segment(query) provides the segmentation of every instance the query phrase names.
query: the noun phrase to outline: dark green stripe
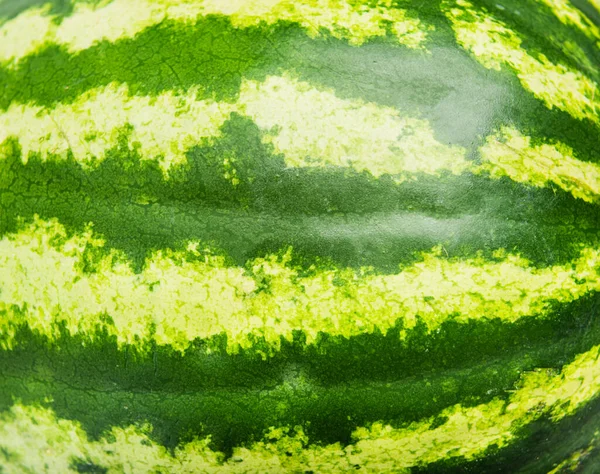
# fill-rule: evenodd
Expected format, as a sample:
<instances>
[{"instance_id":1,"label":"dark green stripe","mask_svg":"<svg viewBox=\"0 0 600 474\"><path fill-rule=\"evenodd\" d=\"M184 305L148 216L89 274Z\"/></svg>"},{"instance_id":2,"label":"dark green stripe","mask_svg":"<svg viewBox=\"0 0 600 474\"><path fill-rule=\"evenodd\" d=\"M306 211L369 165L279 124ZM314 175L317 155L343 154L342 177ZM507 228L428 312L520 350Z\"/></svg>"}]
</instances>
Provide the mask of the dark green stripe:
<instances>
[{"instance_id":1,"label":"dark green stripe","mask_svg":"<svg viewBox=\"0 0 600 474\"><path fill-rule=\"evenodd\" d=\"M515 324L486 321L464 325L446 323L435 337L414 331L406 342L401 343L396 330L386 336L368 335L350 339L324 340L316 347L306 347L299 338L294 344L285 344L281 352L266 361L250 353L227 355L223 346L208 356L200 342L183 355L158 347L143 355L130 346L119 350L114 342L100 335L94 343L64 334L51 343L23 328L18 334L15 350L0 352L0 410L9 408L15 397L25 403L38 403L50 396L50 405L60 417L79 420L91 436L96 437L112 426L150 421L154 427L153 437L169 447L197 436L213 435L213 448L229 452L232 447L260 438L268 426L303 425L313 441L349 443L352 430L379 419L396 425L434 415L445 407L458 403L468 406L486 402L512 388L522 372L537 367L561 367L579 353L590 349L600 337L596 310L600 301L598 294L557 309L552 317L542 320L528 318Z\"/></svg>"},{"instance_id":2,"label":"dark green stripe","mask_svg":"<svg viewBox=\"0 0 600 474\"><path fill-rule=\"evenodd\" d=\"M324 34L315 40L299 27L288 23L246 28L234 28L226 16L208 16L191 25L168 21L146 29L134 37L113 42L104 41L75 55L58 46L51 46L22 60L15 69L0 68L0 109L6 109L12 103L33 103L50 107L75 100L84 92L113 82L126 83L134 94L154 95L167 90L185 90L199 85L205 96L221 100L236 100L242 78L262 80L268 75L291 71L304 80L334 89L340 97L360 98L380 104L396 107L404 113L421 116L431 122L437 139L444 143L460 144L474 151L485 136L502 125L515 125L523 132L541 138L559 139L575 149L579 159L599 162L600 154L597 147L598 127L589 121L579 121L558 110L549 111L543 103L524 90L512 73L487 70L456 44L452 31L437 2L424 8L415 1L413 13L426 23L436 26L427 44L429 52L417 51L397 45L392 38L371 40L359 48Z\"/></svg>"},{"instance_id":3,"label":"dark green stripe","mask_svg":"<svg viewBox=\"0 0 600 474\"><path fill-rule=\"evenodd\" d=\"M108 152L106 159L93 170L85 169L73 160L52 160L45 162L33 157L23 165L18 146L8 143L3 147L8 156L0 162L1 233L16 230L19 219L30 220L35 213L44 219L57 218L71 232L83 231L88 222L93 222L95 232L106 239L108 247L123 250L139 270L150 252L162 248L180 248L187 240L199 240L228 257L230 264L243 265L250 259L293 248L293 264L308 268L311 264L358 267L373 266L378 272L397 273L399 266L413 262L420 253L440 244L453 257L475 257L479 251L489 258L499 247L521 255L540 266L564 263L579 257L580 245L597 246L599 241L600 217L597 208L564 192L530 187L505 179L497 180L471 174L434 176L416 175L400 185L387 176L377 178L345 168L321 168L287 169L283 159L261 142L259 129L247 119L234 114L223 128L223 139L192 149L188 154L188 165L173 171L171 179L166 179L155 161L142 160L130 147L124 134L120 146ZM235 158L241 183L234 187L223 177L222 162L224 156Z\"/></svg>"},{"instance_id":4,"label":"dark green stripe","mask_svg":"<svg viewBox=\"0 0 600 474\"><path fill-rule=\"evenodd\" d=\"M344 98L358 98L383 105L395 107L403 113L420 116L429 121L439 142L459 145L468 149L474 158L485 137L505 125L515 127L525 134L533 136L534 141L558 140L572 147L580 160L600 163L600 150L597 145L600 134L598 125L588 120L578 120L557 108L549 110L544 103L524 88L513 72L506 69L499 71L486 69L456 43L452 32L446 32L446 19L436 19L435 26L440 30L432 33L426 54L374 42L355 48L333 42L305 41L298 47L289 46L290 64L301 79L334 89L337 96ZM285 62L281 68L289 67ZM600 64L600 57L595 61Z\"/></svg>"},{"instance_id":5,"label":"dark green stripe","mask_svg":"<svg viewBox=\"0 0 600 474\"><path fill-rule=\"evenodd\" d=\"M597 474L600 464L600 451L597 446L598 425L600 427L600 399L596 399L572 415L557 422L546 415L519 431L515 441L502 449L492 446L479 458L469 461L456 457L415 468L411 471L417 474L503 474L507 473L522 474L547 474L573 452L595 446L591 453L583 456L575 469L559 471L560 473Z\"/></svg>"},{"instance_id":6,"label":"dark green stripe","mask_svg":"<svg viewBox=\"0 0 600 474\"><path fill-rule=\"evenodd\" d=\"M589 38L577 27L563 24L550 8L538 1L532 0L504 0L500 2L493 0L479 0L472 3L487 9L496 19L503 22L523 39L522 46L534 55L542 54L555 64L561 64L584 73L596 81L600 80L600 50L597 46L596 42ZM589 69L565 52L564 46L565 42L572 42L581 48L594 68Z\"/></svg>"},{"instance_id":7,"label":"dark green stripe","mask_svg":"<svg viewBox=\"0 0 600 474\"><path fill-rule=\"evenodd\" d=\"M0 228L3 233L16 229L16 218L57 217L72 232L79 232L90 221L111 247L121 249L140 267L149 250L178 246L185 239L209 240L235 264L293 245L303 264L319 259L338 265L374 265L378 271L393 271L414 259L414 253L441 243L452 256L472 256L480 249L488 259L495 248L504 247L545 266L575 259L579 243L597 247L600 218L597 208L558 191L531 188L505 180L495 181L479 176L414 176L418 180L397 185L385 176L379 179L344 168L285 170L283 159L261 144L258 129L247 120L234 115L224 128L224 139L189 150L190 167L166 182L157 167L126 151L126 138L95 171L85 171L73 160L42 163L35 158L23 166L17 150L0 163ZM544 319L526 318L513 324L482 320L465 324L447 322L432 336L421 323L401 343L398 327L385 336L377 334L346 339L323 336L317 345L305 348L301 335L265 362L251 352L227 356L223 339L199 342L183 355L159 347L141 355L128 346L119 351L113 341L62 336L51 344L24 329L19 333L15 350L0 352L0 408L9 408L15 396L27 403L53 397L52 407L60 417L78 419L93 437L112 426L149 421L155 426L154 437L167 445L212 433L215 448L225 450L259 437L269 424L306 424L311 440L347 443L352 429L378 419L396 424L429 416L454 403L469 405L488 401L514 385L519 372L537 367L560 367L599 341L598 293L558 307ZM468 143L491 123L503 123L509 116L523 131L539 137L550 134L575 147L587 160L596 161L597 131L591 124L573 121L563 112L549 111L508 79L500 87L511 99L490 121L465 94L446 102L447 112L432 121L439 137L453 137L451 141ZM388 83L401 77L403 100L375 82L362 83L351 75L351 63L360 56L349 54L337 64L331 59L354 50L385 63L396 50L380 42L354 49L334 41L307 41L297 68L302 76L326 85L343 69L347 75L336 84L341 95L372 97L382 104L402 100L433 118L440 112L453 80L431 89L432 104L405 92L422 77L410 71L433 66L415 53L413 66L402 69L401 60L385 71ZM487 459L460 466L461 472L514 472L535 456L568 452L597 427L597 404L555 426L546 419L526 429L531 438ZM242 184L234 189L219 177L218 161L232 153L241 158ZM507 74L476 70L485 91L474 87L473 97L493 102L496 80ZM137 93L151 93L174 86L161 71L156 78L137 77ZM227 85L208 82L210 93L220 98L234 98L236 78ZM471 120L462 135L447 121L458 110ZM308 63L327 50L315 68L331 61L331 76L310 71ZM431 472L459 470L455 460L430 466ZM67 71L82 55L68 57L62 53ZM550 467L554 455L524 472L534 472L543 464ZM461 53L453 56L456 66L467 63ZM206 356L204 344L210 344L217 353ZM433 50L435 62L441 61L443 50ZM147 31L128 44L137 46ZM222 64L209 58L207 64L217 67ZM251 64L248 70L270 70ZM483 77L495 77L488 85ZM103 45L108 55L112 46Z\"/></svg>"},{"instance_id":8,"label":"dark green stripe","mask_svg":"<svg viewBox=\"0 0 600 474\"><path fill-rule=\"evenodd\" d=\"M600 27L600 12L593 6L591 4L588 0L571 0L572 3L584 13L587 17L591 19L593 23Z\"/></svg>"},{"instance_id":9,"label":"dark green stripe","mask_svg":"<svg viewBox=\"0 0 600 474\"><path fill-rule=\"evenodd\" d=\"M150 95L173 89L187 89L193 86L202 86L207 97L211 96L221 100L234 98L237 94L242 76L250 74L263 77L270 72L277 72L277 57L272 41L299 34L300 29L292 26L234 28L226 16L212 16L201 19L193 25L168 21L149 27L134 38L123 39L115 42L103 41L84 51L74 54L69 53L64 47L51 44L37 54L29 56L20 62L16 70L5 69L0 72L5 87L0 96L0 107L4 109L13 101L27 103L31 101L41 105L51 106L59 102L71 102L88 89L104 86L112 82L127 83L133 93Z\"/></svg>"}]
</instances>

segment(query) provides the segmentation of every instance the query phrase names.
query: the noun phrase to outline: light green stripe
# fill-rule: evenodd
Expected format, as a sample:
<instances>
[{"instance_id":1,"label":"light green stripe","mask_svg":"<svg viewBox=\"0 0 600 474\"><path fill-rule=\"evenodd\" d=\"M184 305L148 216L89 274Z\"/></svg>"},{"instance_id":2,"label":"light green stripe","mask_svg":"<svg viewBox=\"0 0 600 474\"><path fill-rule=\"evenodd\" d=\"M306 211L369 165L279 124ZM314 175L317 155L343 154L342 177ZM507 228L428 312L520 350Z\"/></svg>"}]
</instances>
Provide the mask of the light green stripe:
<instances>
[{"instance_id":1,"label":"light green stripe","mask_svg":"<svg viewBox=\"0 0 600 474\"><path fill-rule=\"evenodd\" d=\"M283 153L289 166L314 166L315 162L340 166L351 166L355 169L368 171L375 176L386 174L396 175L404 171L435 174L441 170L449 170L457 174L468 168L469 164L464 158L465 150L459 147L443 145L436 140L432 129L426 120L405 117L395 109L357 100L346 100L336 97L333 91L317 89L305 82L296 81L287 76L269 78L263 83L247 81L242 85L240 96L241 109L263 129L270 131L265 139L272 143L277 151Z\"/></svg>"},{"instance_id":2,"label":"light green stripe","mask_svg":"<svg viewBox=\"0 0 600 474\"><path fill-rule=\"evenodd\" d=\"M577 197L596 203L600 191L600 169L597 165L574 159L572 150L562 144L531 147L528 139L514 129L504 128L501 133L488 137L488 144L481 149L486 164L476 167L466 160L464 148L438 143L428 121L403 115L396 109L358 100L340 99L333 91L317 87L286 74L279 76L269 76L263 81L243 80L236 103L198 100L198 89L179 95L168 91L155 97L129 95L127 86L114 84L87 92L72 104L58 104L53 109L32 105L14 104L0 116L0 143L12 137L18 138L25 162L33 152L48 160L50 156L67 157L70 153L80 163L91 166L103 159L108 151L117 146L123 133L127 133L130 146L136 146L144 159L157 159L166 173L172 166L185 164L187 151L204 141L220 137L220 129L233 111L252 118L263 132L263 141L272 145L275 152L283 154L287 167L344 166L367 172L377 177L386 174L395 175L397 183L406 179L401 174L419 172L436 175L444 169L456 174L467 171L488 172L493 176L505 175L516 181L541 186L553 183ZM236 164L224 158L224 171L236 185Z\"/></svg>"},{"instance_id":3,"label":"light green stripe","mask_svg":"<svg viewBox=\"0 0 600 474\"><path fill-rule=\"evenodd\" d=\"M500 70L502 66L507 66L515 71L523 86L544 102L549 109L556 107L568 113L576 119L588 119L600 125L600 92L596 83L580 72L559 64L554 64L542 54L534 58L521 46L522 40L516 33L484 11L476 9L471 3L465 0L445 0L444 3L447 16L451 22L459 44L471 52L480 63L487 68Z\"/></svg>"},{"instance_id":4,"label":"light green stripe","mask_svg":"<svg viewBox=\"0 0 600 474\"><path fill-rule=\"evenodd\" d=\"M583 68L587 71L597 75L600 71L597 61L591 61L587 54L582 47L581 43L573 40L572 32L577 29L592 42L592 46L600 47L600 29L582 12L577 8L572 5L570 0L535 0L550 10L561 23L566 26L570 34L568 38L564 35L553 32L553 34L548 36L548 40L568 57L575 61L579 68Z\"/></svg>"},{"instance_id":5,"label":"light green stripe","mask_svg":"<svg viewBox=\"0 0 600 474\"><path fill-rule=\"evenodd\" d=\"M15 61L37 50L44 45L48 38L51 37L56 27L48 13L50 9L48 5L45 7L26 10L14 19L4 24L0 25L0 62Z\"/></svg>"},{"instance_id":6,"label":"light green stripe","mask_svg":"<svg viewBox=\"0 0 600 474\"><path fill-rule=\"evenodd\" d=\"M600 385L600 370L599 345L580 355L558 374L543 370L526 374L520 384L520 388L513 392L508 401L497 400L479 406L466 408L458 405L443 411L440 415L448 418L440 427L432 428L435 419L413 423L401 429L378 423L367 429L360 429L354 434L358 440L355 446L362 459L379 463L383 467L390 469L394 466L408 467L418 464L426 464L453 457L476 458L492 445L502 448L515 440L518 430L544 415L549 415L555 422L572 414L597 396ZM402 458L398 458L397 453L402 453Z\"/></svg>"},{"instance_id":7,"label":"light green stripe","mask_svg":"<svg viewBox=\"0 0 600 474\"><path fill-rule=\"evenodd\" d=\"M114 42L120 39L131 38L145 29L168 19L191 24L201 17L213 14L228 15L234 27L244 27L288 21L298 23L314 38L324 30L335 37L348 40L352 44L359 45L371 38L386 36L388 32L394 35L399 43L412 48L420 47L426 37L425 29L418 19L408 18L405 10L390 7L391 2L382 0L366 6L343 0L304 0L292 2L284 0L197 0L116 0L98 7L86 2L77 3L73 14L58 24L48 12L48 8L27 10L17 17L0 26L0 61L10 61L14 64L24 57L35 52L45 45L54 44L63 46L73 53L83 50L100 41Z\"/></svg>"},{"instance_id":8,"label":"light green stripe","mask_svg":"<svg viewBox=\"0 0 600 474\"><path fill-rule=\"evenodd\" d=\"M432 331L449 319L463 322L483 318L514 321L526 315L545 315L553 302L571 302L590 292L599 290L600 250L583 248L580 257L566 265L540 269L532 268L526 260L513 255L497 253L498 262L488 262L482 258L463 260L446 258L440 249L424 255L422 261L394 275L371 275L349 270L318 270L311 276L300 276L297 270L287 265L292 249L282 258L272 256L250 262L251 275L242 268L225 266L221 258L206 256L202 259L202 243L189 242L187 252L159 251L149 258L141 274L135 274L125 259L110 251L96 263L98 273L84 274L86 252L93 248L101 249L104 243L89 232L66 239L64 228L55 222L39 222L0 241L0 308L4 311L2 331L9 346L15 325L26 324L34 330L52 337L56 334L58 322L63 322L71 333L90 333L102 326L121 343L139 344L151 340L183 350L196 338L205 338L226 333L231 352L240 347L253 347L253 337L264 338L268 346L276 350L282 337L291 341L294 330L304 331L308 344L314 343L319 332L348 337L372 332L377 329L384 333L400 320L408 330L421 318ZM115 326L103 322L103 315L111 316Z\"/></svg>"},{"instance_id":9,"label":"light green stripe","mask_svg":"<svg viewBox=\"0 0 600 474\"><path fill-rule=\"evenodd\" d=\"M569 27L574 27L578 29L590 39L594 41L600 41L600 29L586 16L568 0L535 0L538 2L548 7L563 24Z\"/></svg>"},{"instance_id":10,"label":"light green stripe","mask_svg":"<svg viewBox=\"0 0 600 474\"><path fill-rule=\"evenodd\" d=\"M600 13L600 0L589 0L589 1L594 8Z\"/></svg>"},{"instance_id":11,"label":"light green stripe","mask_svg":"<svg viewBox=\"0 0 600 474\"><path fill-rule=\"evenodd\" d=\"M519 429L548 414L555 422L575 412L597 397L600 386L600 368L599 345L582 354L559 373L541 371L525 374L518 389L513 392L507 401L496 399L489 403L467 408L457 405L441 412L446 421L434 428L434 419L415 422L399 429L379 423L357 429L353 435L354 443L346 447L335 444L321 446L311 445L301 429L272 428L263 440L246 447L235 448L232 457L224 463L222 454L212 451L208 446L209 440L198 440L178 446L172 455L163 447L153 442L148 434L151 427L114 427L108 435L96 441L90 441L77 423L56 417L50 409L15 404L10 411L3 414L0 426L0 446L4 455L0 460L0 466L6 474L28 472L76 472L75 461L109 469L108 473L137 472L141 469L175 473L205 472L210 473L260 472L364 472L407 472L412 467L455 457L470 459L481 457L489 446L504 447L515 441Z\"/></svg>"},{"instance_id":12,"label":"light green stripe","mask_svg":"<svg viewBox=\"0 0 600 474\"><path fill-rule=\"evenodd\" d=\"M288 75L268 77L264 82L243 80L237 103L198 100L195 89L179 96L169 91L154 97L130 96L126 85L112 85L85 93L74 104L59 104L50 110L39 106L14 104L0 116L0 143L10 137L18 138L25 160L32 153L39 153L45 160L51 155L66 157L69 151L77 161L89 164L95 157L101 160L109 149L116 146L123 128L131 126L130 143L139 147L142 158L159 159L164 170L186 161L185 153L204 138L218 137L220 127L234 111L251 117L265 133L264 140L271 143L277 152L284 154L287 165L292 167L329 165L352 166L358 170L365 170L376 176L418 171L433 174L444 169L459 173L468 167L464 149L439 143L427 121L403 116L396 109L356 100L340 99L330 90L316 88Z\"/></svg>"},{"instance_id":13,"label":"light green stripe","mask_svg":"<svg viewBox=\"0 0 600 474\"><path fill-rule=\"evenodd\" d=\"M531 138L524 136L514 128L504 127L500 133L487 137L487 142L481 149L481 155L484 162L478 170L487 172L494 177L507 176L517 182L527 183L542 187L554 184L576 197L592 203L600 203L600 165L580 161L575 158L573 150L563 144L542 144L537 146L531 145Z\"/></svg>"},{"instance_id":14,"label":"light green stripe","mask_svg":"<svg viewBox=\"0 0 600 474\"><path fill-rule=\"evenodd\" d=\"M405 179L401 174L420 172L435 175L444 169L456 174L466 171L488 172L493 176L505 175L516 181L542 186L554 183L575 196L595 203L600 193L600 169L597 165L574 159L572 150L563 145L530 146L530 140L512 128L504 128L501 133L490 136L481 151L486 164L476 167L466 160L464 148L442 144L436 140L432 129L426 120L403 116L396 109L362 101L337 98L333 91L316 87L287 75L270 76L261 82L246 80L242 82L239 98L235 103L199 100L197 89L181 95L167 92L154 97L130 95L126 86L114 84L85 93L74 104L59 104L51 109L33 105L14 104L0 116L0 143L14 136L21 146L24 160L36 152L45 160L51 156L66 157L71 153L78 162L91 167L103 159L108 151L118 145L120 137L127 130L130 146L137 146L143 159L157 159L166 173L173 166L185 163L187 151L204 141L220 137L220 128L234 111L253 119L263 132L263 141L272 145L276 153L282 153L289 167L342 166L368 172L377 177L386 174L396 176L397 183ZM224 158L224 171L236 183L236 164Z\"/></svg>"},{"instance_id":15,"label":"light green stripe","mask_svg":"<svg viewBox=\"0 0 600 474\"><path fill-rule=\"evenodd\" d=\"M19 140L25 162L31 153L39 153L44 160L53 155L66 158L69 151L77 161L84 164L93 164L94 159L102 160L109 149L117 146L121 132L131 125L130 143L139 145L142 156L146 158L160 159L165 169L176 163L185 162L185 152L205 137L219 137L219 129L234 109L233 105L207 100L198 100L196 90L179 97L173 93L164 93L156 97L130 96L127 87L114 85L84 93L75 104L59 104L52 109L31 105L13 104L0 118L0 142L14 136Z\"/></svg>"},{"instance_id":16,"label":"light green stripe","mask_svg":"<svg viewBox=\"0 0 600 474\"><path fill-rule=\"evenodd\" d=\"M589 445L589 446L583 449L577 450L566 459L558 464L555 468L548 472L548 474L563 474L569 472L574 473L585 472L581 470L582 466L586 459L593 451L598 449L598 445L600 438L600 432L597 431Z\"/></svg>"}]
</instances>

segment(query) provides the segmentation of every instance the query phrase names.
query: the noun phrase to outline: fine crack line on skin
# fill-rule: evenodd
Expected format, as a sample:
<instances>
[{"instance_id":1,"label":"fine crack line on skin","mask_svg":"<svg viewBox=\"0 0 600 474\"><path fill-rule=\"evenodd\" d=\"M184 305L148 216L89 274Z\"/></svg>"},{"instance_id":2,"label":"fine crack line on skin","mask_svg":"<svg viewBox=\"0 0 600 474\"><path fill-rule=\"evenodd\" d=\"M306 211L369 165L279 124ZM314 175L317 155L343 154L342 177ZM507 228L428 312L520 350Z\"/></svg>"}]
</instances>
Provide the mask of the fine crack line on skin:
<instances>
[{"instance_id":1,"label":"fine crack line on skin","mask_svg":"<svg viewBox=\"0 0 600 474\"><path fill-rule=\"evenodd\" d=\"M180 87L183 91L185 88L179 76L175 70L169 62L165 59L163 59L164 62L171 71L179 84Z\"/></svg>"},{"instance_id":2,"label":"fine crack line on skin","mask_svg":"<svg viewBox=\"0 0 600 474\"><path fill-rule=\"evenodd\" d=\"M56 127L58 131L60 136L64 139L67 145L69 151L73 149L70 142L68 137L63 129L53 116L53 114L49 112L48 116L52 122L53 122Z\"/></svg>"}]
</instances>

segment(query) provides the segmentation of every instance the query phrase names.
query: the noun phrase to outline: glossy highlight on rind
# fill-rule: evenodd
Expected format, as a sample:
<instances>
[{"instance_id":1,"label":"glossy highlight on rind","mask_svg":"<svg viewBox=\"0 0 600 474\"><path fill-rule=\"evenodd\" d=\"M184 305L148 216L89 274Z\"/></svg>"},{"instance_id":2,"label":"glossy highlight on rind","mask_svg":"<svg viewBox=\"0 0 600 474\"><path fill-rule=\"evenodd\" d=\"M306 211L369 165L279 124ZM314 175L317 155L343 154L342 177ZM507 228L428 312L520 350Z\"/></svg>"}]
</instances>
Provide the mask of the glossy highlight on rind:
<instances>
[{"instance_id":1,"label":"glossy highlight on rind","mask_svg":"<svg viewBox=\"0 0 600 474\"><path fill-rule=\"evenodd\" d=\"M599 29L592 7L584 2L533 0L372 0L253 0L178 2L168 0L0 1L0 179L0 472L297 472L557 472L588 467L598 459L600 250Z\"/></svg>"},{"instance_id":2,"label":"glossy highlight on rind","mask_svg":"<svg viewBox=\"0 0 600 474\"><path fill-rule=\"evenodd\" d=\"M82 269L84 252L104 244L90 232L67 239L64 229L56 222L38 222L19 234L6 236L0 243L0 261L4 270L0 300L4 314L4 334L11 335L11 328L23 324L51 337L61 321L71 333L92 332L101 326L122 343L146 342L150 339L184 350L192 341L225 334L232 349L252 347L252 339L257 338L276 348L282 339L291 339L294 331L302 331L311 345L321 333L350 337L379 330L384 333L400 321L408 331L421 318L432 332L449 317L459 321L482 318L499 318L512 322L522 317L544 315L550 301L572 301L590 292L599 291L600 253L594 249L582 249L580 258L563 267L559 266L538 270L530 268L528 261L507 254L498 262L452 260L444 257L440 248L423 257L423 261L395 275L383 276L362 276L348 269L320 271L309 277L299 277L298 270L287 265L292 248L282 257L273 255L247 263L250 276L245 269L225 266L221 258L206 256L198 261L188 260L185 253L159 252L147 261L142 274L134 274L129 265L112 252L94 261L95 273L87 275ZM187 242L187 252L201 256L201 242ZM10 337L3 344L11 346ZM103 323L107 316L112 324Z\"/></svg>"},{"instance_id":3,"label":"glossy highlight on rind","mask_svg":"<svg viewBox=\"0 0 600 474\"><path fill-rule=\"evenodd\" d=\"M194 89L183 96L168 92L155 97L131 96L126 87L113 85L84 94L76 103L48 108L16 104L0 116L0 143L12 137L18 139L25 161L31 153L38 153L43 157L73 155L76 160L84 163L102 160L106 152L117 144L122 132L126 131L144 159L158 159L166 172L173 165L185 163L187 151L205 139L218 138L221 127L233 111L250 117L266 133L264 139L285 156L287 166L349 165L360 171L366 170L375 176L420 171L433 174L445 168L457 173L469 167L463 156L464 151L457 147L449 147L437 142L427 121L401 116L396 110L366 103L339 99L329 91L322 91L289 77L267 77L265 82L242 81L238 100L234 103L199 99Z\"/></svg>"},{"instance_id":4,"label":"glossy highlight on rind","mask_svg":"<svg viewBox=\"0 0 600 474\"><path fill-rule=\"evenodd\" d=\"M514 32L485 12L474 8L473 4L465 0L445 1L448 16L456 33L458 42L473 54L485 67L499 70L503 64L514 69L522 84L550 108L556 107L567 112L577 119L588 119L600 124L597 111L600 106L600 93L596 82L577 71L572 70L560 64L553 64L543 54L533 57L521 46L523 40Z\"/></svg>"}]
</instances>

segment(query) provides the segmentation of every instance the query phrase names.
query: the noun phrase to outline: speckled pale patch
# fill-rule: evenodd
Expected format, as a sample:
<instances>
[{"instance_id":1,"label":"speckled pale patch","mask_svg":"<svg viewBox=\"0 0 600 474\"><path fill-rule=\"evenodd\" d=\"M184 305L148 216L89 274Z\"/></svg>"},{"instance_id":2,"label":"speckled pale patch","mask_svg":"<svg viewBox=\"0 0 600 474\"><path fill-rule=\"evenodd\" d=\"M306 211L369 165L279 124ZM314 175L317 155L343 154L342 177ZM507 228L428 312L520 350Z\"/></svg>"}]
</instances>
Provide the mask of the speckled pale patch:
<instances>
[{"instance_id":1,"label":"speckled pale patch","mask_svg":"<svg viewBox=\"0 0 600 474\"><path fill-rule=\"evenodd\" d=\"M66 239L64 229L56 222L39 222L0 241L0 305L4 343L10 345L13 328L18 324L26 324L34 330L52 337L57 329L56 323L63 322L71 333L89 333L102 325L122 343L142 344L152 338L158 343L184 349L195 339L226 333L230 349L253 346L252 337L264 338L268 346L276 350L282 338L291 339L294 330L303 330L310 345L320 332L349 337L379 330L385 333L401 319L407 329L413 327L420 316L432 331L451 317L458 322L490 317L512 322L526 315L544 315L552 301L570 302L591 291L600 290L600 250L584 249L579 258L566 265L539 269L531 267L527 261L514 255L498 256L499 262L490 262L480 258L464 260L443 258L438 250L424 255L423 260L395 275L366 275L348 269L316 270L313 276L301 276L287 265L290 255L280 259L274 256L249 262L250 274L238 267L226 267L221 258L192 259L201 246L191 242L187 252L159 251L148 259L142 272L136 275L123 258L108 252L96 263L98 271L91 274L82 272L85 248L101 248L103 244L88 233ZM111 316L114 326L103 323L102 315ZM268 291L259 290L258 281L268 286Z\"/></svg>"},{"instance_id":2,"label":"speckled pale patch","mask_svg":"<svg viewBox=\"0 0 600 474\"><path fill-rule=\"evenodd\" d=\"M389 32L396 37L399 43L412 48L420 47L426 38L425 28L418 19L407 17L405 8L392 7L392 0L377 0L368 4L343 0L302 0L293 2L286 0L232 0L225 2L218 0L204 0L205 13L217 13L229 15L234 25L239 26L255 25L264 22L268 24L284 21L296 22L306 28L311 36L317 37L323 28L335 37L346 39L352 44L359 45L371 38L384 36ZM385 25L390 24L389 30Z\"/></svg>"},{"instance_id":3,"label":"speckled pale patch","mask_svg":"<svg viewBox=\"0 0 600 474\"><path fill-rule=\"evenodd\" d=\"M55 27L47 10L31 9L0 26L0 38L12 39L12 43L0 42L0 61L17 61L39 49L42 43L63 45L71 52L81 51L100 41L115 41L125 38L131 38L143 30L166 19L188 22L194 22L200 17L212 14L220 14L229 16L234 26L245 27L261 23L272 24L281 21L297 22L313 37L325 31L336 37L348 40L352 44L359 45L371 38L385 36L389 33L396 37L398 42L412 48L420 47L426 38L425 29L418 19L408 18L405 10L390 7L390 0L381 0L370 6L361 6L345 0L301 0L292 2L285 0L115 0L98 6L87 3L77 3L74 13Z\"/></svg>"},{"instance_id":4,"label":"speckled pale patch","mask_svg":"<svg viewBox=\"0 0 600 474\"><path fill-rule=\"evenodd\" d=\"M130 127L129 144L138 144L142 158L160 159L166 170L173 164L185 162L185 151L205 137L218 137L220 128L235 106L208 100L198 100L194 90L179 96L169 92L153 97L129 95L127 86L111 84L107 87L90 91L82 95L74 104L59 104L51 109L38 106L14 104L4 113L0 115L0 143L10 137L18 138L25 161L31 153L39 153L44 160L51 156L66 157L69 152L81 163L89 163L95 159L102 160L107 150L117 145L120 135L128 124Z\"/></svg>"},{"instance_id":5,"label":"speckled pale patch","mask_svg":"<svg viewBox=\"0 0 600 474\"><path fill-rule=\"evenodd\" d=\"M276 151L284 154L287 164L292 167L333 165L348 166L367 171L376 176L418 171L433 174L445 169L458 174L469 166L462 148L443 145L437 141L427 121L402 116L394 109L360 101L338 99L332 91L321 90L287 76L270 76L264 82L243 81L237 103L199 100L194 89L182 95L167 92L154 97L130 96L125 85L111 85L85 93L74 104L59 104L50 109L38 106L14 104L0 116L0 143L10 137L18 138L25 161L30 153L39 153L44 159L51 155L66 157L69 151L78 162L89 163L94 158L101 160L109 149L116 146L125 126L130 125L130 144L137 144L142 158L159 159L164 169L186 161L186 151L206 137L219 137L219 129L233 110L249 116L266 132L264 139L275 146Z\"/></svg>"},{"instance_id":6,"label":"speckled pale patch","mask_svg":"<svg viewBox=\"0 0 600 474\"><path fill-rule=\"evenodd\" d=\"M515 181L542 187L550 184L554 184L575 196L589 202L595 203L600 202L600 165L577 160L569 147L561 144L554 145L544 144L536 146L531 145L531 138L524 136L514 129L509 127L503 127L501 132L488 137L487 142L480 150L483 162L478 171L484 171L495 177L507 176Z\"/></svg>"},{"instance_id":7,"label":"speckled pale patch","mask_svg":"<svg viewBox=\"0 0 600 474\"><path fill-rule=\"evenodd\" d=\"M294 167L321 165L351 166L358 170L366 170L375 176L419 171L434 175L440 170L449 170L457 174L468 168L469 164L464 158L465 150L459 147L443 145L434 138L433 131L426 120L404 117L395 109L355 100L338 99L332 91L320 90L309 84L284 77L269 77L264 83L249 81L242 86L240 96L241 110L255 121L259 127L270 132L266 139L275 146L275 150L284 154L289 165Z\"/></svg>"},{"instance_id":8,"label":"speckled pale patch","mask_svg":"<svg viewBox=\"0 0 600 474\"><path fill-rule=\"evenodd\" d=\"M0 447L6 455L0 459L0 466L6 474L29 472L77 472L72 462L77 459L107 469L109 473L152 471L176 473L243 473L252 472L271 473L312 471L317 472L389 473L408 472L410 468L454 457L473 459L481 456L492 445L502 448L515 440L519 429L547 414L557 421L574 412L596 397L600 389L600 369L599 346L578 356L559 373L541 371L524 374L518 388L504 401L498 399L473 407L454 406L441 412L444 422L434 427L435 419L418 421L397 429L379 422L353 432L353 443L343 448L339 444L313 445L301 429L271 428L263 440L246 447L235 447L231 458L224 462L223 455L209 449L209 440L197 440L178 446L172 454L149 438L150 427L113 427L108 435L92 442L77 423L57 417L50 409L17 403L0 417Z\"/></svg>"},{"instance_id":9,"label":"speckled pale patch","mask_svg":"<svg viewBox=\"0 0 600 474\"><path fill-rule=\"evenodd\" d=\"M500 70L501 66L507 66L515 71L523 86L544 102L549 109L556 107L567 112L576 119L589 119L600 124L600 92L596 83L580 72L572 70L561 64L554 64L542 54L534 58L521 46L522 40L516 33L484 11L478 10L467 0L445 0L446 14L453 26L459 44L473 53L479 62L487 68Z\"/></svg>"}]
</instances>

